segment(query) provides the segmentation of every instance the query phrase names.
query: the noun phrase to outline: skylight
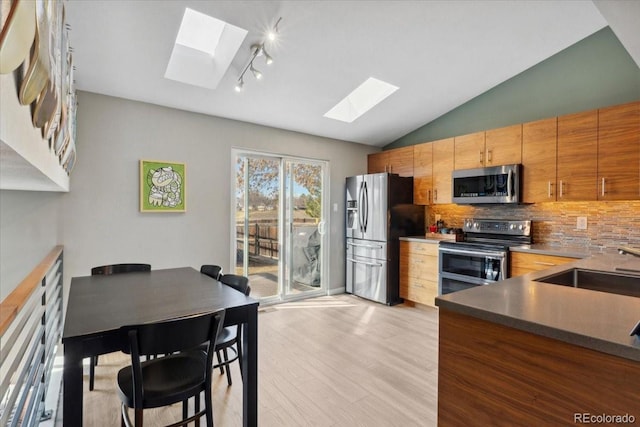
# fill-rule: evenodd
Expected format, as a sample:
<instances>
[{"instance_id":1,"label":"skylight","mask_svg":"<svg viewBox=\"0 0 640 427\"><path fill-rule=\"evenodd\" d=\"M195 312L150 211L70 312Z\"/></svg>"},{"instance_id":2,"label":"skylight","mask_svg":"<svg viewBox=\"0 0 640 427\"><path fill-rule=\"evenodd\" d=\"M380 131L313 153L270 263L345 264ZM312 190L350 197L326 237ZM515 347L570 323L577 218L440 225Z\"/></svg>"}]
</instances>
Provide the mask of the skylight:
<instances>
[{"instance_id":1,"label":"skylight","mask_svg":"<svg viewBox=\"0 0 640 427\"><path fill-rule=\"evenodd\" d=\"M186 8L167 68L164 77L181 82L211 89L215 89L227 70L232 60L247 34L246 30L191 9Z\"/></svg>"},{"instance_id":2,"label":"skylight","mask_svg":"<svg viewBox=\"0 0 640 427\"><path fill-rule=\"evenodd\" d=\"M377 79L370 77L331 109L323 115L325 117L349 123L352 122L378 104L398 89L398 87Z\"/></svg>"}]
</instances>

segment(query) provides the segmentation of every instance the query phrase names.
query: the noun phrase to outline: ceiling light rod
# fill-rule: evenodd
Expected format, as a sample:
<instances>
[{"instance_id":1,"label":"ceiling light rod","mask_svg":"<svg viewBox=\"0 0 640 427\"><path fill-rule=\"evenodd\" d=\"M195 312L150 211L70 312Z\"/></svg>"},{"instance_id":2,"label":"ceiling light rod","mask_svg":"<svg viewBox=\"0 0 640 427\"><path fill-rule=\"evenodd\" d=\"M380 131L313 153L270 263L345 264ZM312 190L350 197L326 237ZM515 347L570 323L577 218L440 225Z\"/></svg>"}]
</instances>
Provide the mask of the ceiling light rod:
<instances>
[{"instance_id":1,"label":"ceiling light rod","mask_svg":"<svg viewBox=\"0 0 640 427\"><path fill-rule=\"evenodd\" d=\"M268 53L265 48L265 41L258 44L253 44L250 48L252 52L249 61L243 69L238 78L235 89L238 93L243 89L244 83L244 75L249 69L257 80L262 79L263 75L259 70L254 67L254 61L259 56L264 56L266 65L271 65L273 62L273 58ZM283 17L280 17L277 21L272 30L268 32L267 39L271 41L275 40L279 31L278 27Z\"/></svg>"}]
</instances>

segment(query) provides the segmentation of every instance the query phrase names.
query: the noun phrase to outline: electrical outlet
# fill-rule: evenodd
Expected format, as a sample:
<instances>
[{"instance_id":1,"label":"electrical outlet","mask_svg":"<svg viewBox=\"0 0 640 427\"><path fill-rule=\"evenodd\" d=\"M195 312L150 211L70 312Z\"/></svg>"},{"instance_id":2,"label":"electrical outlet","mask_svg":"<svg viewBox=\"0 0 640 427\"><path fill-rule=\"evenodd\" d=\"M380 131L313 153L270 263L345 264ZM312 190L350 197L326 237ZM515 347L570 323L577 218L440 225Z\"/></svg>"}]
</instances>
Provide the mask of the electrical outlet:
<instances>
[{"instance_id":1,"label":"electrical outlet","mask_svg":"<svg viewBox=\"0 0 640 427\"><path fill-rule=\"evenodd\" d=\"M338 212L338 203L334 203L333 206L333 212Z\"/></svg>"},{"instance_id":2,"label":"electrical outlet","mask_svg":"<svg viewBox=\"0 0 640 427\"><path fill-rule=\"evenodd\" d=\"M577 217L577 222L576 229L579 230L586 230L587 228L587 217Z\"/></svg>"}]
</instances>

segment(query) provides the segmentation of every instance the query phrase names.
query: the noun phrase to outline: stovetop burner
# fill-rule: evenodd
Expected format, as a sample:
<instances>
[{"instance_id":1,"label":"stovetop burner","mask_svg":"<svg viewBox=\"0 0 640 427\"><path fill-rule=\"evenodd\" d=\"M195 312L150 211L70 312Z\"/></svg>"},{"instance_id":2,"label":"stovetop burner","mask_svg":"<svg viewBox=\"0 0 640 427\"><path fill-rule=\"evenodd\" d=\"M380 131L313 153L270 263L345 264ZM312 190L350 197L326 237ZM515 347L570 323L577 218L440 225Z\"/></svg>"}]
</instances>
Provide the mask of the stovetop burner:
<instances>
[{"instance_id":1,"label":"stovetop burner","mask_svg":"<svg viewBox=\"0 0 640 427\"><path fill-rule=\"evenodd\" d=\"M463 242L440 242L446 246L463 244L470 247L474 247L479 249L483 247L492 248L505 248L532 243L531 230L532 221L528 220L481 219L465 219L463 227L465 238Z\"/></svg>"}]
</instances>

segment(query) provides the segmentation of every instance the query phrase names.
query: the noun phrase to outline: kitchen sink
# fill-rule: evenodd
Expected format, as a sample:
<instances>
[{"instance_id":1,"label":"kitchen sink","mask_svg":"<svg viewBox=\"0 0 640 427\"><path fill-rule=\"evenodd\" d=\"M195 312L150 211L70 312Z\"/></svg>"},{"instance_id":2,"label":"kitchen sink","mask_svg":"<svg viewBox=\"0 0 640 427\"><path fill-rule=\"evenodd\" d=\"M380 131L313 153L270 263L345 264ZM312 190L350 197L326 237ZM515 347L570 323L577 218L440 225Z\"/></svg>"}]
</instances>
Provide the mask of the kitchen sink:
<instances>
[{"instance_id":1,"label":"kitchen sink","mask_svg":"<svg viewBox=\"0 0 640 427\"><path fill-rule=\"evenodd\" d=\"M572 268L555 274L538 279L535 281L590 290L619 294L636 297L640 297L640 274L625 274Z\"/></svg>"}]
</instances>

